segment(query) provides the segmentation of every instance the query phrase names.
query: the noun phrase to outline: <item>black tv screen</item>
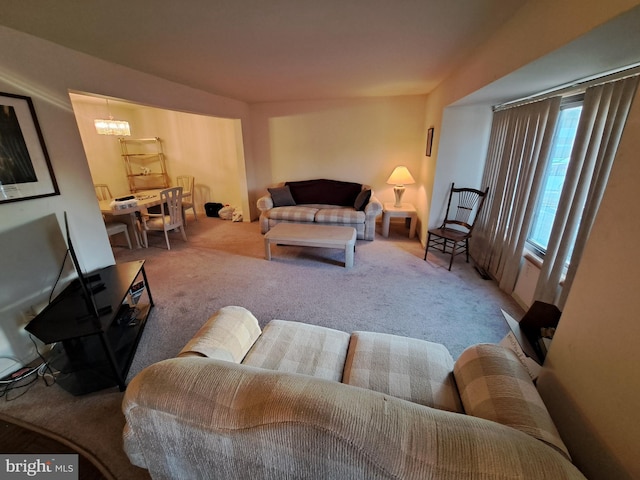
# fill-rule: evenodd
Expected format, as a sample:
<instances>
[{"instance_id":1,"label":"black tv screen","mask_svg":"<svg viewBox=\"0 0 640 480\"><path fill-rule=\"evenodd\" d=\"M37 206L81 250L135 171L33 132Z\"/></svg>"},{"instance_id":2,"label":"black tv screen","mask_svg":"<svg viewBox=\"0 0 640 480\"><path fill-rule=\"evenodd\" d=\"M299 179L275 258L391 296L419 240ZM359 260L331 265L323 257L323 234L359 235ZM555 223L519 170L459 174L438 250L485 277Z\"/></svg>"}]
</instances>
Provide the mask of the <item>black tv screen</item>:
<instances>
[{"instance_id":1,"label":"black tv screen","mask_svg":"<svg viewBox=\"0 0 640 480\"><path fill-rule=\"evenodd\" d=\"M95 284L92 282L99 282L100 278L99 275L88 276L83 272L73 245L71 238L67 213L65 210L64 214L66 237L68 249L70 255L75 269L78 276L78 280L87 309L87 315L97 319L102 315L111 311L111 306L106 306L99 309L96 303L94 296L94 292L104 288L104 284L100 283Z\"/></svg>"}]
</instances>

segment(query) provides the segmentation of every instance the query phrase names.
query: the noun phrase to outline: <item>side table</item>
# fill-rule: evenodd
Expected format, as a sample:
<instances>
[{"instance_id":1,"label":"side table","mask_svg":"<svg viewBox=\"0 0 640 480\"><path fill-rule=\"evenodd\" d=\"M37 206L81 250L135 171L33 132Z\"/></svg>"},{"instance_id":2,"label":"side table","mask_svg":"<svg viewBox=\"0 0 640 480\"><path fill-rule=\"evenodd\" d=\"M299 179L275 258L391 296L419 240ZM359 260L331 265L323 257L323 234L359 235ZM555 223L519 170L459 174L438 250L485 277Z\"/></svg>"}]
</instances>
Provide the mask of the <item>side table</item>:
<instances>
[{"instance_id":1,"label":"side table","mask_svg":"<svg viewBox=\"0 0 640 480\"><path fill-rule=\"evenodd\" d=\"M409 203L402 203L400 207L396 207L393 202L385 202L383 205L382 228L382 233L384 237L388 237L389 233L390 219L394 217L410 218L409 238L414 238L415 234L417 217L417 212L414 206Z\"/></svg>"}]
</instances>

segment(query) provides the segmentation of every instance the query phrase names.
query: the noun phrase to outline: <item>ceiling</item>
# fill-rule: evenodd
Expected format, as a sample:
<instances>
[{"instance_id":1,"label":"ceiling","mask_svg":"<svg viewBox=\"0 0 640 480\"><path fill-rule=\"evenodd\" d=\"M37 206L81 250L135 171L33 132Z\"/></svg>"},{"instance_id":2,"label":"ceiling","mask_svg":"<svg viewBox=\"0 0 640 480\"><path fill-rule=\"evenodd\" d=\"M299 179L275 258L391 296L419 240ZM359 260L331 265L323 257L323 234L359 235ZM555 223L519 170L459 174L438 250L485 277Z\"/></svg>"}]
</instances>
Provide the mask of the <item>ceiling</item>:
<instances>
[{"instance_id":1,"label":"ceiling","mask_svg":"<svg viewBox=\"0 0 640 480\"><path fill-rule=\"evenodd\" d=\"M526 0L193 0L183 2L172 0L112 0L108 2L89 2L85 0L2 0L0 24L34 35L105 60L199 89L250 103L295 100L425 94L434 88L481 43L524 4Z\"/></svg>"}]
</instances>

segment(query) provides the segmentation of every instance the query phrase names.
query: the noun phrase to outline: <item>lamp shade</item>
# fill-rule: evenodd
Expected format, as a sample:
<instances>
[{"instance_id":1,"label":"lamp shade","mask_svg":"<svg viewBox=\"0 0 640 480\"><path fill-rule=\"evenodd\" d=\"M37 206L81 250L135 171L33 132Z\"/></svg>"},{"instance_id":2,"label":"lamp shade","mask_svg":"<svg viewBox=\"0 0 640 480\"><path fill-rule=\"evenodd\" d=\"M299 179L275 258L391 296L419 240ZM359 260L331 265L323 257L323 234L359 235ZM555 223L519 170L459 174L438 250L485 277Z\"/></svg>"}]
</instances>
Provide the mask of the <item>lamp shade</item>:
<instances>
[{"instance_id":1,"label":"lamp shade","mask_svg":"<svg viewBox=\"0 0 640 480\"><path fill-rule=\"evenodd\" d=\"M416 182L415 181L408 169L404 166L397 166L392 173L386 182L387 184L400 185L412 184Z\"/></svg>"}]
</instances>

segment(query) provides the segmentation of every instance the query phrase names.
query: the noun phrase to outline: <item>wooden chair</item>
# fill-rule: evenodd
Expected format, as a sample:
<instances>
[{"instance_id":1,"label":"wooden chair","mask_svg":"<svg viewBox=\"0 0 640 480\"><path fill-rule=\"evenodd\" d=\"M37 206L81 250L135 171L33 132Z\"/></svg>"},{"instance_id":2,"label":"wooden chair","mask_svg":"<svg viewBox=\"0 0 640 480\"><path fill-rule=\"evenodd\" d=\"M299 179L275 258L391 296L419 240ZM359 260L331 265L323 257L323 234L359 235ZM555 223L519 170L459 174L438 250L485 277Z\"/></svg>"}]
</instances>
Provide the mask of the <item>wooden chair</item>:
<instances>
[{"instance_id":1,"label":"wooden chair","mask_svg":"<svg viewBox=\"0 0 640 480\"><path fill-rule=\"evenodd\" d=\"M127 242L128 248L132 250L132 246L128 230L128 226L126 223L114 221L109 221L103 214L103 219L105 223L106 229L109 237L120 234L124 234ZM107 184L94 184L96 195L99 201L108 200L112 198L110 190Z\"/></svg>"},{"instance_id":2,"label":"wooden chair","mask_svg":"<svg viewBox=\"0 0 640 480\"><path fill-rule=\"evenodd\" d=\"M185 212L190 209L193 211L194 219L198 221L195 209L194 192L194 177L189 175L181 175L176 178L177 186L183 187L183 197L182 208L184 219L185 225L186 227L186 217ZM185 202L185 197L187 199Z\"/></svg>"},{"instance_id":3,"label":"wooden chair","mask_svg":"<svg viewBox=\"0 0 640 480\"><path fill-rule=\"evenodd\" d=\"M109 199L113 198L109 189L108 185L104 184L94 184L96 195L99 201L109 200Z\"/></svg>"},{"instance_id":4,"label":"wooden chair","mask_svg":"<svg viewBox=\"0 0 640 480\"><path fill-rule=\"evenodd\" d=\"M426 261L428 248L440 246L443 253L447 253L447 248L450 248L449 272L452 265L454 256L466 252L466 261L469 262L468 241L471 236L477 218L481 210L489 188L484 191L471 188L454 188L456 184L452 183L444 222L437 228L428 230L428 235L424 258Z\"/></svg>"},{"instance_id":5,"label":"wooden chair","mask_svg":"<svg viewBox=\"0 0 640 480\"><path fill-rule=\"evenodd\" d=\"M180 231L185 242L187 241L184 225L182 207L182 187L173 187L160 191L160 214L155 214L149 213L141 216L141 228L145 247L148 247L147 231L163 231L165 238L168 250L170 250L170 245L168 236L168 232L174 230Z\"/></svg>"}]
</instances>

